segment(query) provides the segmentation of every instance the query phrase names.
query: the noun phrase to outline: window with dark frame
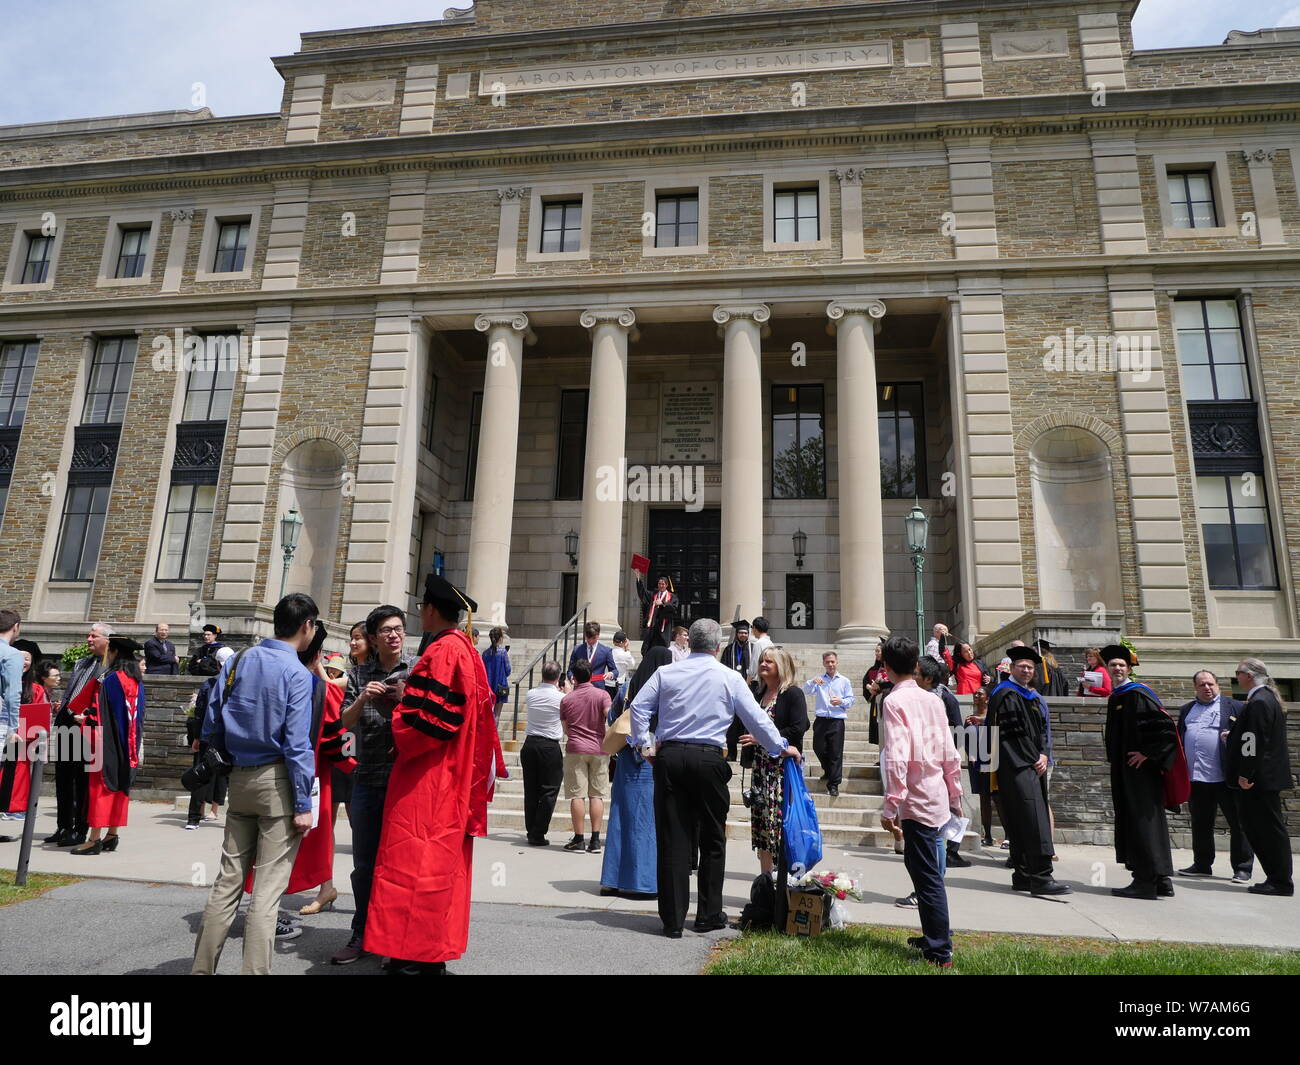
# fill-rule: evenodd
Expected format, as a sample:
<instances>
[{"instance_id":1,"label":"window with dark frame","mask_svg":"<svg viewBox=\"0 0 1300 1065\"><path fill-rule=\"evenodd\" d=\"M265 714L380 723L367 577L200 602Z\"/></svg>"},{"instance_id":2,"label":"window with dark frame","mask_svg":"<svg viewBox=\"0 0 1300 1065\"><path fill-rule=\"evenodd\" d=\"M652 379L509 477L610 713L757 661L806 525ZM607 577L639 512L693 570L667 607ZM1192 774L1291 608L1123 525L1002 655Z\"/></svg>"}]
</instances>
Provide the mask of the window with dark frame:
<instances>
[{"instance_id":1,"label":"window with dark frame","mask_svg":"<svg viewBox=\"0 0 1300 1065\"><path fill-rule=\"evenodd\" d=\"M581 251L582 206L584 202L580 199L543 201L542 208L543 213L540 251L545 254Z\"/></svg>"},{"instance_id":2,"label":"window with dark frame","mask_svg":"<svg viewBox=\"0 0 1300 1065\"><path fill-rule=\"evenodd\" d=\"M697 192L658 193L656 197L655 247L665 248L678 247L691 247L699 244L699 196Z\"/></svg>"},{"instance_id":3,"label":"window with dark frame","mask_svg":"<svg viewBox=\"0 0 1300 1065\"><path fill-rule=\"evenodd\" d=\"M1279 588L1263 476L1257 473L1227 475L1197 475L1198 516L1201 527L1210 586L1217 589L1268 590Z\"/></svg>"},{"instance_id":4,"label":"window with dark frame","mask_svg":"<svg viewBox=\"0 0 1300 1065\"><path fill-rule=\"evenodd\" d=\"M40 284L46 282L48 273L54 240L54 236L47 236L37 232L29 232L27 236L27 244L20 284Z\"/></svg>"},{"instance_id":5,"label":"window with dark frame","mask_svg":"<svg viewBox=\"0 0 1300 1065\"><path fill-rule=\"evenodd\" d=\"M81 424L120 424L123 418L127 402L137 350L137 340L135 336L102 338L98 340L90 371Z\"/></svg>"},{"instance_id":6,"label":"window with dark frame","mask_svg":"<svg viewBox=\"0 0 1300 1065\"><path fill-rule=\"evenodd\" d=\"M815 589L813 575L804 573L786 575L786 628L794 630L805 630L814 628Z\"/></svg>"},{"instance_id":7,"label":"window with dark frame","mask_svg":"<svg viewBox=\"0 0 1300 1065\"><path fill-rule=\"evenodd\" d=\"M150 226L124 228L120 230L119 250L115 275L118 279L143 277L149 246Z\"/></svg>"},{"instance_id":8,"label":"window with dark frame","mask_svg":"<svg viewBox=\"0 0 1300 1065\"><path fill-rule=\"evenodd\" d=\"M229 416L238 364L240 338L238 334L200 337L204 343L203 351L197 355L187 375L185 400L182 421L226 421Z\"/></svg>"},{"instance_id":9,"label":"window with dark frame","mask_svg":"<svg viewBox=\"0 0 1300 1065\"><path fill-rule=\"evenodd\" d=\"M24 421L34 374L39 346L39 341L14 341L0 345L0 428L21 426Z\"/></svg>"},{"instance_id":10,"label":"window with dark frame","mask_svg":"<svg viewBox=\"0 0 1300 1065\"><path fill-rule=\"evenodd\" d=\"M563 625L571 619L577 611L578 573L561 573L561 596L560 615L557 624Z\"/></svg>"},{"instance_id":11,"label":"window with dark frame","mask_svg":"<svg viewBox=\"0 0 1300 1065\"><path fill-rule=\"evenodd\" d=\"M472 500L474 495L480 431L483 393L474 391L471 401L464 494L465 501Z\"/></svg>"},{"instance_id":12,"label":"window with dark frame","mask_svg":"<svg viewBox=\"0 0 1300 1065\"><path fill-rule=\"evenodd\" d=\"M426 390L423 417L424 432L423 437L424 446L432 452L435 438L435 420L438 385L438 377L430 372Z\"/></svg>"},{"instance_id":13,"label":"window with dark frame","mask_svg":"<svg viewBox=\"0 0 1300 1065\"><path fill-rule=\"evenodd\" d=\"M163 547L159 557L157 579L161 581L193 581L202 579L208 556L210 546L216 490L216 484L173 484L170 491L163 535Z\"/></svg>"},{"instance_id":14,"label":"window with dark frame","mask_svg":"<svg viewBox=\"0 0 1300 1065\"><path fill-rule=\"evenodd\" d=\"M1215 200L1212 169L1186 169L1167 171L1167 185L1169 192L1171 215L1173 227L1190 229L1201 228L1215 228L1220 224Z\"/></svg>"},{"instance_id":15,"label":"window with dark frame","mask_svg":"<svg viewBox=\"0 0 1300 1065\"><path fill-rule=\"evenodd\" d=\"M826 494L826 475L824 430L825 416L824 386L820 385L789 386L773 385L771 393L772 467L771 468L772 498L824 498Z\"/></svg>"},{"instance_id":16,"label":"window with dark frame","mask_svg":"<svg viewBox=\"0 0 1300 1065\"><path fill-rule=\"evenodd\" d=\"M213 273L238 272L244 270L252 219L245 218L219 221Z\"/></svg>"},{"instance_id":17,"label":"window with dark frame","mask_svg":"<svg viewBox=\"0 0 1300 1065\"><path fill-rule=\"evenodd\" d=\"M560 500L581 500L583 493L588 403L588 390L564 390L561 394L555 490L555 499Z\"/></svg>"},{"instance_id":18,"label":"window with dark frame","mask_svg":"<svg viewBox=\"0 0 1300 1065\"><path fill-rule=\"evenodd\" d=\"M924 392L922 383L886 383L877 385L879 439L882 498L919 498L928 496L925 435Z\"/></svg>"},{"instance_id":19,"label":"window with dark frame","mask_svg":"<svg viewBox=\"0 0 1300 1065\"><path fill-rule=\"evenodd\" d=\"M54 559L53 580L89 580L94 577L100 550L110 491L110 485L69 485Z\"/></svg>"},{"instance_id":20,"label":"window with dark frame","mask_svg":"<svg viewBox=\"0 0 1300 1065\"><path fill-rule=\"evenodd\" d=\"M1175 327L1184 398L1189 401L1212 400L1249 400L1253 398L1246 363L1245 342L1238 305L1234 298L1215 299L1179 299L1174 302Z\"/></svg>"},{"instance_id":21,"label":"window with dark frame","mask_svg":"<svg viewBox=\"0 0 1300 1065\"><path fill-rule=\"evenodd\" d=\"M814 242L820 239L819 198L820 186L814 185L808 187L775 189L773 210L774 226L773 241L779 243L799 243Z\"/></svg>"}]
</instances>

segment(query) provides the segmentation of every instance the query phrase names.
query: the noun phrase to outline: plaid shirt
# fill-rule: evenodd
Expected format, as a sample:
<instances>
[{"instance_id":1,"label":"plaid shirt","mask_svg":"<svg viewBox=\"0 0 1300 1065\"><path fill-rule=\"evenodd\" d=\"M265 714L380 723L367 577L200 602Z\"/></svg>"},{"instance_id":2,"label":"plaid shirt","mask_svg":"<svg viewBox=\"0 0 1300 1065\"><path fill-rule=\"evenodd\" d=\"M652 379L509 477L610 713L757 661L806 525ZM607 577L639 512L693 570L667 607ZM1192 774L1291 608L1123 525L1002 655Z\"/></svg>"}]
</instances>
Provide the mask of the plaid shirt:
<instances>
[{"instance_id":1,"label":"plaid shirt","mask_svg":"<svg viewBox=\"0 0 1300 1065\"><path fill-rule=\"evenodd\" d=\"M356 736L356 768L353 774L354 782L381 789L386 787L394 759L391 719L381 714L371 701L362 706L359 720L352 730ZM412 670L419 656L403 653L391 669L382 668L377 656L370 656L366 661L349 669L345 708L353 703L368 683L384 681L392 672L402 667Z\"/></svg>"}]
</instances>

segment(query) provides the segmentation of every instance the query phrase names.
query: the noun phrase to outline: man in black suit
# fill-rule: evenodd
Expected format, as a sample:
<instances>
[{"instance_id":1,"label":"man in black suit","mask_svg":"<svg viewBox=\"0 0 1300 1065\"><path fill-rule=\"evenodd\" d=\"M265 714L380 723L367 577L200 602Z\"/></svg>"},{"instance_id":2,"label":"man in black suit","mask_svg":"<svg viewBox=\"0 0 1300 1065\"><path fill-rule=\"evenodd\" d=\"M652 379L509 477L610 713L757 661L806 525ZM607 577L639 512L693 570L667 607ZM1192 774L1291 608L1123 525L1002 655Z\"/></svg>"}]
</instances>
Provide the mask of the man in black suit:
<instances>
[{"instance_id":1,"label":"man in black suit","mask_svg":"<svg viewBox=\"0 0 1300 1065\"><path fill-rule=\"evenodd\" d=\"M178 675L179 669L175 646L169 639L169 626L166 622L157 624L154 636L144 641L144 651L146 672L151 675Z\"/></svg>"},{"instance_id":2,"label":"man in black suit","mask_svg":"<svg viewBox=\"0 0 1300 1065\"><path fill-rule=\"evenodd\" d=\"M1191 781L1189 804L1193 845L1193 864L1177 872L1185 876L1211 876L1215 856L1214 833L1216 812L1221 809L1229 827L1233 883L1250 884L1254 854L1241 828L1238 807L1238 791L1228 787L1224 771L1224 737L1245 704L1221 694L1216 675L1208 670L1200 670L1192 677L1197 697L1180 708L1178 720L1179 733L1186 755Z\"/></svg>"},{"instance_id":3,"label":"man in black suit","mask_svg":"<svg viewBox=\"0 0 1300 1065\"><path fill-rule=\"evenodd\" d=\"M1231 786L1237 786L1241 825L1249 842L1258 857L1266 880L1249 888L1250 893L1290 897L1294 894L1292 853L1280 793L1293 785L1287 742L1285 713L1264 663L1257 658L1242 659L1236 674L1239 685L1248 690L1247 700L1228 733L1225 754L1225 774Z\"/></svg>"}]
</instances>

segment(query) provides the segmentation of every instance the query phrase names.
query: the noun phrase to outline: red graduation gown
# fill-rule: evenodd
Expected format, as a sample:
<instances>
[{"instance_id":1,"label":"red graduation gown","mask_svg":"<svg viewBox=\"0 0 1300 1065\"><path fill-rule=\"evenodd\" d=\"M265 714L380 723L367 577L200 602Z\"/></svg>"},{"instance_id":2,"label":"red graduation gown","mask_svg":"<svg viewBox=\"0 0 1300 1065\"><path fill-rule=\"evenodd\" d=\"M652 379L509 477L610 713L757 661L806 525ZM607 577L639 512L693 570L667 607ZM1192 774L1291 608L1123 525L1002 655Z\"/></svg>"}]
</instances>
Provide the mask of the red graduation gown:
<instances>
[{"instance_id":1,"label":"red graduation gown","mask_svg":"<svg viewBox=\"0 0 1300 1065\"><path fill-rule=\"evenodd\" d=\"M473 836L486 835L487 810L496 777L506 770L492 712L494 699L483 662L468 637L458 629L448 629L434 639L410 674L402 701L391 718L396 756L387 789L381 840L376 862L364 940L366 951L408 961L435 963L461 958L468 944Z\"/></svg>"},{"instance_id":2,"label":"red graduation gown","mask_svg":"<svg viewBox=\"0 0 1300 1065\"><path fill-rule=\"evenodd\" d=\"M20 760L5 763L0 769L0 812L26 812L30 792L31 746L42 731L48 737L50 730L50 703L43 687L38 684L32 684L32 702L21 704L18 731L26 747L26 752Z\"/></svg>"}]
</instances>

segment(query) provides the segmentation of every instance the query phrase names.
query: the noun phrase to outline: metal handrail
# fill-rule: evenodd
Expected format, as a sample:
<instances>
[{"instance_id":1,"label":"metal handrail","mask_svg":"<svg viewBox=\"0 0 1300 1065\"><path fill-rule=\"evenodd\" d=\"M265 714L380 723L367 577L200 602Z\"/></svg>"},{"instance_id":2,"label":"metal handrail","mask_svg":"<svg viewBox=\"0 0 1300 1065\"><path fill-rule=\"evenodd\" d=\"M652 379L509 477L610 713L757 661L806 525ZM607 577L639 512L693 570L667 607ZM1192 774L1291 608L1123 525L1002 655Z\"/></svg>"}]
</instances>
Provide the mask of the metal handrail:
<instances>
[{"instance_id":1,"label":"metal handrail","mask_svg":"<svg viewBox=\"0 0 1300 1065\"><path fill-rule=\"evenodd\" d=\"M580 642L582 630L585 628L590 602L584 604L556 633L552 639L531 661L525 669L527 676L527 691L534 687L534 673L539 662L543 662L552 656L562 663L567 662L571 647ZM514 694L512 714L511 739L517 739L518 722L520 703L520 689L525 680L521 672L520 678L514 682ZM563 655L553 654L559 646L563 639Z\"/></svg>"}]
</instances>

